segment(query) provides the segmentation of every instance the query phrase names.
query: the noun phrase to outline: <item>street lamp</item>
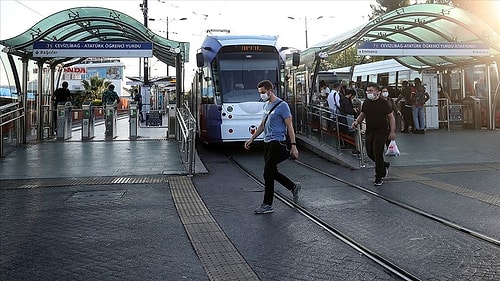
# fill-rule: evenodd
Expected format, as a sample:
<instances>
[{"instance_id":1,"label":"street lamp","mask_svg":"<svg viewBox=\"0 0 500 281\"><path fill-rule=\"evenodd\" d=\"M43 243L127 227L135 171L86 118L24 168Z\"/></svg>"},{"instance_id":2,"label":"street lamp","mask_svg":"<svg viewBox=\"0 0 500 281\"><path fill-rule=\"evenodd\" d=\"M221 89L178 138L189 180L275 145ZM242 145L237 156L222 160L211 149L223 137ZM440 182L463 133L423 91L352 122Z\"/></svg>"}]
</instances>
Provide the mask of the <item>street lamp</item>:
<instances>
[{"instance_id":1,"label":"street lamp","mask_svg":"<svg viewBox=\"0 0 500 281\"><path fill-rule=\"evenodd\" d=\"M306 50L308 47L308 29L307 20L307 16L304 17L305 29L305 44ZM293 20L297 19L293 17L291 17L293 16L288 16L289 19ZM323 16L319 16L315 19L317 20L323 18ZM300 19L300 18L296 18L298 19Z\"/></svg>"},{"instance_id":2,"label":"street lamp","mask_svg":"<svg viewBox=\"0 0 500 281\"><path fill-rule=\"evenodd\" d=\"M164 20L166 23L166 39L169 39L169 22L175 20L183 21L188 19L187 18L187 17L180 18L178 19L166 17L167 18L161 18L157 20ZM167 68L166 75L169 76L169 67L167 64ZM154 18L149 18L149 21L156 21L156 19Z\"/></svg>"},{"instance_id":3,"label":"street lamp","mask_svg":"<svg viewBox=\"0 0 500 281\"><path fill-rule=\"evenodd\" d=\"M158 20L162 21L163 19L166 23L166 39L169 39L169 22L171 21L178 20L180 21L187 20L187 17L180 18L178 19L166 17L167 18L161 18ZM154 18L149 18L149 21L156 21L156 19Z\"/></svg>"}]
</instances>

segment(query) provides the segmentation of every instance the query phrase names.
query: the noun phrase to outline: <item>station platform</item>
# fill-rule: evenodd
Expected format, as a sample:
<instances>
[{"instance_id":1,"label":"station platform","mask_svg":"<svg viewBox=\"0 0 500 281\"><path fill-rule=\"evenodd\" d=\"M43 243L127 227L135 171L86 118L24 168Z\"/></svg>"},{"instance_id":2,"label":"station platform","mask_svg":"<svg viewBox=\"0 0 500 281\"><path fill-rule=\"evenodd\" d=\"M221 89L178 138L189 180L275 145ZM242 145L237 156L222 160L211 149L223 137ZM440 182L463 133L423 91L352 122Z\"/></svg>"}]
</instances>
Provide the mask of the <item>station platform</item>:
<instances>
[{"instance_id":1,"label":"station platform","mask_svg":"<svg viewBox=\"0 0 500 281\"><path fill-rule=\"evenodd\" d=\"M128 140L128 119L119 119L119 135L112 141L104 141L102 125L96 126L96 138L90 142L78 140L79 130L74 131L72 139L65 141L49 140L21 147L0 160L0 280L261 280L398 280L356 253L325 237L324 231L317 229L293 209L287 209L278 202L276 212L269 216L254 216L253 209L262 201L262 193L247 176L234 167L224 164L224 156L204 149L198 152L196 175L189 176L180 156L179 143L166 137L166 128L140 128L138 140ZM493 170L500 169L500 135L497 131L453 129L430 131L423 135L397 134L397 142L402 155L388 158L395 175L401 175L407 170L438 172L468 167L471 172L481 166ZM349 169L362 171L355 178L371 187L373 169L369 166L359 169L357 159L348 151L329 150L309 139L299 136L301 158L314 158L313 154L304 149L308 146L319 148L336 162ZM463 181L463 187L500 197L500 192L487 184L472 187L472 182ZM302 202L311 210L324 206L325 202L312 200L304 183ZM314 193L319 197L326 188L317 188ZM254 164L261 170L263 164L260 158ZM346 172L333 166L332 170L342 174ZM408 178L408 182L419 182L420 178ZM330 164L322 159L320 164L324 168ZM454 276L453 280L475 280ZM419 200L434 194L425 192Z\"/></svg>"}]
</instances>

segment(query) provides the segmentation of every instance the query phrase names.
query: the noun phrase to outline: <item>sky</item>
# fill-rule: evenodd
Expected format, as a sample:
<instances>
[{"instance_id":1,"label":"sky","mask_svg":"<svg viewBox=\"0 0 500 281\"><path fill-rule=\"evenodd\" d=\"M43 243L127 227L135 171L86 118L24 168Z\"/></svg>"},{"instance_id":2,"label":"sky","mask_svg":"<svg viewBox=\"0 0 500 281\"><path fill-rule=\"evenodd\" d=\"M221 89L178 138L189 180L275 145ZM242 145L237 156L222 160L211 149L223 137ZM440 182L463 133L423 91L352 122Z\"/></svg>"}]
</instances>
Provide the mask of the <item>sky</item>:
<instances>
[{"instance_id":1,"label":"sky","mask_svg":"<svg viewBox=\"0 0 500 281\"><path fill-rule=\"evenodd\" d=\"M186 66L186 81L195 67L195 55L205 36L208 29L229 29L232 34L278 35L282 46L290 46L301 50L305 49L306 35L306 29L309 48L317 43L368 22L368 16L371 12L370 4L374 4L375 0L366 1L360 0L352 0L342 1L338 0L308 1L267 1L263 0L249 1L194 1L186 0L180 1L148 0L148 16L156 21L148 21L148 27L160 35L166 36L166 19L169 18L169 39L177 41L190 42L190 58ZM144 17L140 7L142 0L78 0L74 1L62 0L45 1L41 0L0 0L0 39L7 39L15 36L25 31L44 18L63 10L75 7L102 7L117 10L143 22ZM139 59L122 59L126 66L125 76L139 76ZM165 75L166 65L153 58L150 61L152 77ZM0 77L0 85L4 84L4 78Z\"/></svg>"}]
</instances>

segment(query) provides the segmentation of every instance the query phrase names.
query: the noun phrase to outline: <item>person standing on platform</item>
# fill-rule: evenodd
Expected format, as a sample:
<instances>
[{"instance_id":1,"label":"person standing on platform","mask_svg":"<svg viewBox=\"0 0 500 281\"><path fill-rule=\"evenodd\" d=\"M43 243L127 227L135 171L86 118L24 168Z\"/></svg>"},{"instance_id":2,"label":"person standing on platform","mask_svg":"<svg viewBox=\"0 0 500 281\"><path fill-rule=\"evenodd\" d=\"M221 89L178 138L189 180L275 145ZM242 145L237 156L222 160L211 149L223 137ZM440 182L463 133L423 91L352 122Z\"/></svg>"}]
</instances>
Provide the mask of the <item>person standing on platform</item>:
<instances>
[{"instance_id":1,"label":"person standing on platform","mask_svg":"<svg viewBox=\"0 0 500 281\"><path fill-rule=\"evenodd\" d=\"M143 104L142 100L142 96L138 91L137 89L134 89L134 96L133 100L137 102L139 117L139 119L141 123L144 122L143 116L142 113L142 108Z\"/></svg>"},{"instance_id":2,"label":"person standing on platform","mask_svg":"<svg viewBox=\"0 0 500 281\"><path fill-rule=\"evenodd\" d=\"M324 101L330 93L331 91L330 89L324 80L321 80L319 84L320 88L320 99Z\"/></svg>"},{"instance_id":3,"label":"person standing on platform","mask_svg":"<svg viewBox=\"0 0 500 281\"><path fill-rule=\"evenodd\" d=\"M354 89L348 88L346 91L345 95L341 95L340 100L339 127L342 132L352 135L355 135L350 132L350 125L349 120L354 120L358 114L357 109L353 106L352 101L356 93Z\"/></svg>"},{"instance_id":4,"label":"person standing on platform","mask_svg":"<svg viewBox=\"0 0 500 281\"><path fill-rule=\"evenodd\" d=\"M398 109L395 102L394 101L389 95L389 93L388 88L384 86L385 87L381 87L381 98L387 101L391 109L394 116L395 118L397 115L401 115L401 113ZM387 139L386 143L386 147L388 147L390 143L391 139ZM390 129L388 126L388 134L390 133Z\"/></svg>"},{"instance_id":5,"label":"person standing on platform","mask_svg":"<svg viewBox=\"0 0 500 281\"><path fill-rule=\"evenodd\" d=\"M412 110L414 125L415 125L413 134L425 134L425 119L424 112L425 104L430 98L429 94L427 93L425 88L422 84L420 78L415 78L414 83L415 85L411 95L412 105Z\"/></svg>"},{"instance_id":6,"label":"person standing on platform","mask_svg":"<svg viewBox=\"0 0 500 281\"><path fill-rule=\"evenodd\" d=\"M301 187L300 182L293 182L283 174L278 171L277 165L285 159L284 156L291 156L298 159L299 153L297 149L295 135L292 122L292 116L288 104L276 96L273 91L273 85L271 81L267 80L262 80L257 86L261 99L265 102L264 109L265 113L261 123L253 135L244 144L245 149L249 150L252 142L264 131L264 158L265 162L263 175L265 183L264 197L263 202L259 208L255 210L255 214L265 214L273 212L274 182L276 180L286 188L292 192L294 202L298 202ZM286 133L291 141L291 148L289 152L287 151L286 138Z\"/></svg>"},{"instance_id":7,"label":"person standing on platform","mask_svg":"<svg viewBox=\"0 0 500 281\"><path fill-rule=\"evenodd\" d=\"M68 82L64 81L61 85L62 87L58 88L55 92L54 90L53 99L54 108L53 115L54 128L56 132L57 130L57 105L60 103L65 103L69 101L71 101L71 94L68 88Z\"/></svg>"},{"instance_id":8,"label":"person standing on platform","mask_svg":"<svg viewBox=\"0 0 500 281\"><path fill-rule=\"evenodd\" d=\"M411 95L411 88L406 80L402 82L402 88L401 92L397 98L395 102L397 104L402 100L404 100L404 104L401 108L401 112L403 116L404 124L404 129L400 131L403 133L407 133L411 132L410 126L412 129L414 125L412 112Z\"/></svg>"},{"instance_id":9,"label":"person standing on platform","mask_svg":"<svg viewBox=\"0 0 500 281\"><path fill-rule=\"evenodd\" d=\"M387 139L394 140L396 139L395 128L395 119L392 110L386 100L380 98L380 88L378 84L374 83L369 83L367 89L367 100L364 101L359 115L352 125L353 128L357 128L360 123L366 118L365 143L368 157L375 162L375 177L374 186L381 186L383 183L382 179L387 176L390 163L384 161L384 147ZM391 128L389 134L387 134L387 127Z\"/></svg>"},{"instance_id":10,"label":"person standing on platform","mask_svg":"<svg viewBox=\"0 0 500 281\"><path fill-rule=\"evenodd\" d=\"M337 128L337 115L340 114L340 100L341 92L340 94L341 84L339 83L334 83L333 88L333 89L327 97L327 103L331 113L330 117L332 121L328 121L328 128L331 129L336 130Z\"/></svg>"}]
</instances>

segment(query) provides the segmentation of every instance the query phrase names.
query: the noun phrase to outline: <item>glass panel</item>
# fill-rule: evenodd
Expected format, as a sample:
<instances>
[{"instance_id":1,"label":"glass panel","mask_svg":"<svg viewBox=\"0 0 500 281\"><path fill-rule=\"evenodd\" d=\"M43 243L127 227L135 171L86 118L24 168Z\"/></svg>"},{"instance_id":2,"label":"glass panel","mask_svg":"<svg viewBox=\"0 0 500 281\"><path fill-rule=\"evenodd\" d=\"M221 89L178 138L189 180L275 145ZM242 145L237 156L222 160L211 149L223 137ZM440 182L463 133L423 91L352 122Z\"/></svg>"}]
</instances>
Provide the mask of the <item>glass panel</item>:
<instances>
[{"instance_id":1,"label":"glass panel","mask_svg":"<svg viewBox=\"0 0 500 281\"><path fill-rule=\"evenodd\" d=\"M222 98L222 102L236 102L259 101L259 96L257 89L257 84L262 80L267 79L274 82L278 79L278 54L221 54L219 62L220 68L220 75ZM276 94L280 93L280 89L275 89Z\"/></svg>"}]
</instances>

